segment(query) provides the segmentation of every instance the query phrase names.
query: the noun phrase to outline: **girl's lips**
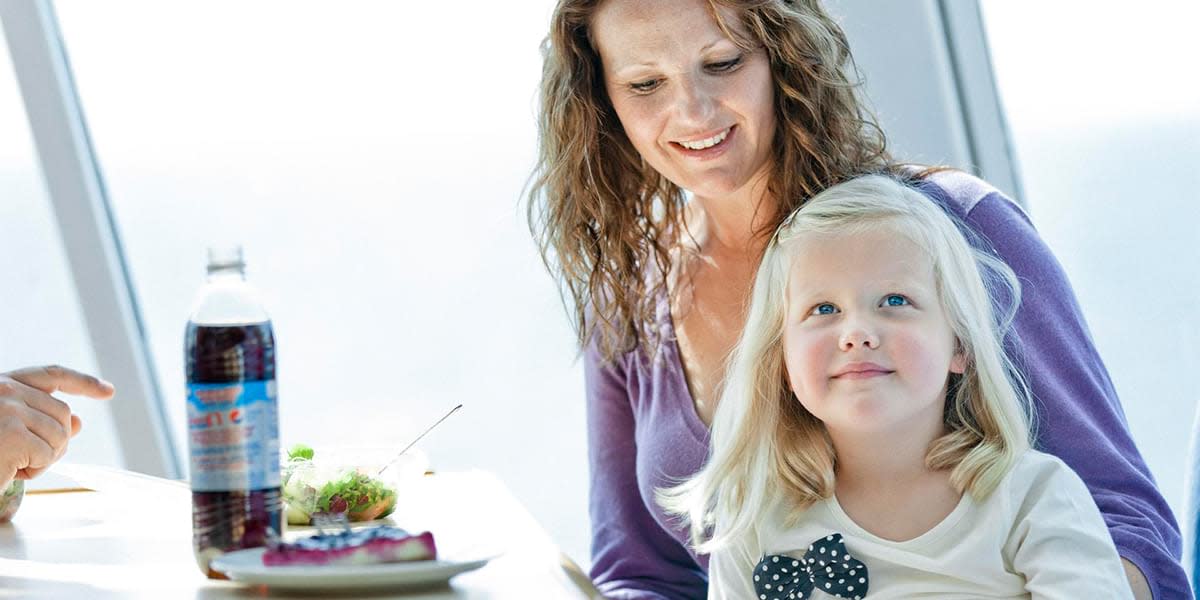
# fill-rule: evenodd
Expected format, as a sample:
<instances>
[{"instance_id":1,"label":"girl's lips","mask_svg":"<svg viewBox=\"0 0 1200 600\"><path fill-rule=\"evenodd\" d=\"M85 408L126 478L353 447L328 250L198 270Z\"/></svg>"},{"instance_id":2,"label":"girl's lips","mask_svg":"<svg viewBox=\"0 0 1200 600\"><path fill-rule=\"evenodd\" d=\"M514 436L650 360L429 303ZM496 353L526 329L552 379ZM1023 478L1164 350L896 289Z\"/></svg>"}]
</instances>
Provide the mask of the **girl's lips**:
<instances>
[{"instance_id":1,"label":"girl's lips","mask_svg":"<svg viewBox=\"0 0 1200 600\"><path fill-rule=\"evenodd\" d=\"M892 374L892 371L882 370L873 370L854 371L841 374L834 377L835 379L850 380L868 379L885 376Z\"/></svg>"},{"instance_id":2,"label":"girl's lips","mask_svg":"<svg viewBox=\"0 0 1200 600\"><path fill-rule=\"evenodd\" d=\"M720 142L708 148L697 150L687 148L677 142L673 141L669 143L670 147L684 156L690 158L702 160L709 160L717 157L721 155L726 151L737 132L737 126L733 124L730 128L724 139Z\"/></svg>"}]
</instances>

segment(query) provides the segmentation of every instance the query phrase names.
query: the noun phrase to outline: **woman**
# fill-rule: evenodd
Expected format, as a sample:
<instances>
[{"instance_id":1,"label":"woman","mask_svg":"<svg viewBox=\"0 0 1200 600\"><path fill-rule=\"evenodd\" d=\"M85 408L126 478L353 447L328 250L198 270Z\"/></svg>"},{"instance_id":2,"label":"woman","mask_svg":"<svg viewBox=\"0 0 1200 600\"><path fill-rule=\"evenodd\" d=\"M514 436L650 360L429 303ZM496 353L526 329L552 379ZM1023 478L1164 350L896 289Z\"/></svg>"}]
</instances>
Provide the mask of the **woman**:
<instances>
[{"instance_id":1,"label":"woman","mask_svg":"<svg viewBox=\"0 0 1200 600\"><path fill-rule=\"evenodd\" d=\"M690 477L703 464L726 356L742 330L750 284L765 244L781 219L822 189L863 173L906 170L888 155L881 131L866 112L845 72L853 69L844 34L815 0L561 0L553 16L542 81L541 154L531 193L530 219L546 260L573 303L587 379L594 581L606 595L623 598L702 597L706 589L706 559L685 549L686 531L654 504L654 491ZM993 187L960 172L932 170L917 174L923 190L969 224L1017 274L1025 285L1013 345L1037 400L1038 448L1059 457L1081 475L1105 518L1137 598L1185 598L1191 595L1181 566L1179 529L1131 438L1118 400L1063 272L1022 211Z\"/></svg>"}]
</instances>

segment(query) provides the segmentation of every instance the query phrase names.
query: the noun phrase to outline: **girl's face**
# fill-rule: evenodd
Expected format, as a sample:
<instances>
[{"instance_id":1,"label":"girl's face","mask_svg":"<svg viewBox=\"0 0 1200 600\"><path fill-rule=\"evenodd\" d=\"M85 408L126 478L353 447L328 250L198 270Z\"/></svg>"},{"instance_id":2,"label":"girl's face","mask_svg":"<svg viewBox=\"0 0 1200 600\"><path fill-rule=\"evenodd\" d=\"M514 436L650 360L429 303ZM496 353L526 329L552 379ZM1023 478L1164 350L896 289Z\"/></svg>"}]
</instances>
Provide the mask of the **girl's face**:
<instances>
[{"instance_id":1,"label":"girl's face","mask_svg":"<svg viewBox=\"0 0 1200 600\"><path fill-rule=\"evenodd\" d=\"M706 0L606 0L591 20L592 36L602 61L606 90L628 138L644 160L668 180L700 197L719 197L734 193L767 173L775 127L772 75L765 50L744 51L723 33L711 15ZM736 15L721 8L727 26L741 28Z\"/></svg>"},{"instance_id":2,"label":"girl's face","mask_svg":"<svg viewBox=\"0 0 1200 600\"><path fill-rule=\"evenodd\" d=\"M816 235L794 242L794 256L787 289L787 310L783 338L787 377L801 404L828 427L830 433L900 433L941 429L948 373L963 373L964 361L936 291L932 261L926 252L912 241L885 226L861 233Z\"/></svg>"}]
</instances>

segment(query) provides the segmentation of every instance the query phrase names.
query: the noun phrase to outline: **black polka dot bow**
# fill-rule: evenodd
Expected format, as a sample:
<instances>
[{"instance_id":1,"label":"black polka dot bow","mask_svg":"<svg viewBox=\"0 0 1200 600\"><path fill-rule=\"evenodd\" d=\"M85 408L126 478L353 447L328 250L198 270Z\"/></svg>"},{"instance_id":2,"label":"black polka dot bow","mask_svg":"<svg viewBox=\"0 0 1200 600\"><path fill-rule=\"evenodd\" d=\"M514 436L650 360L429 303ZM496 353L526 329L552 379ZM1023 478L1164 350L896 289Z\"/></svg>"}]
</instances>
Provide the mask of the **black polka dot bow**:
<instances>
[{"instance_id":1,"label":"black polka dot bow","mask_svg":"<svg viewBox=\"0 0 1200 600\"><path fill-rule=\"evenodd\" d=\"M840 533L833 533L813 543L803 557L799 559L784 555L765 555L754 569L753 578L756 591L760 600L804 600L809 598L815 588L829 594L841 598L857 600L866 596L868 589L868 570L862 562L852 558L847 552Z\"/></svg>"}]
</instances>

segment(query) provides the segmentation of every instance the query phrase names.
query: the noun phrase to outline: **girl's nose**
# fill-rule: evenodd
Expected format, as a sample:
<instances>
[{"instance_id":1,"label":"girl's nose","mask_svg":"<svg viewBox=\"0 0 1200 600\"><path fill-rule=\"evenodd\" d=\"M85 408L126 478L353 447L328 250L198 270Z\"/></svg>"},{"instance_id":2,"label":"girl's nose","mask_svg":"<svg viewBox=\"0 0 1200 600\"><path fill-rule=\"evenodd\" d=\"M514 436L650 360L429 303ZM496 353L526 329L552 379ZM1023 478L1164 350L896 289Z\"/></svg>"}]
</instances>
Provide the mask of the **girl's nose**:
<instances>
[{"instance_id":1,"label":"girl's nose","mask_svg":"<svg viewBox=\"0 0 1200 600\"><path fill-rule=\"evenodd\" d=\"M880 341L878 335L872 330L859 324L850 324L843 333L839 341L839 346L842 351L849 351L857 349L863 350L867 349L874 350L878 349L880 345Z\"/></svg>"}]
</instances>

